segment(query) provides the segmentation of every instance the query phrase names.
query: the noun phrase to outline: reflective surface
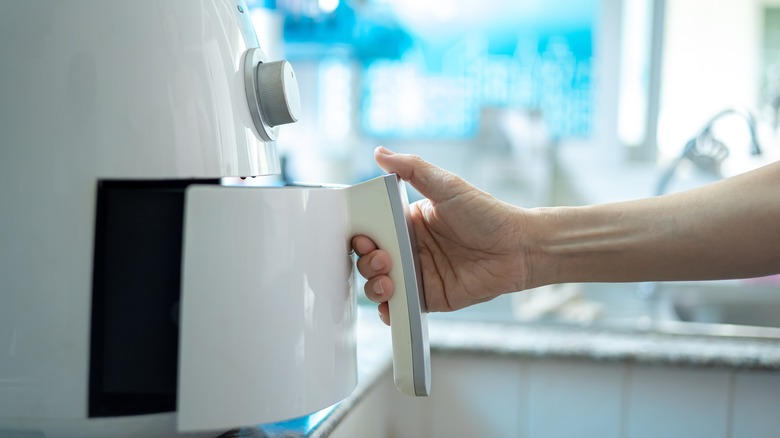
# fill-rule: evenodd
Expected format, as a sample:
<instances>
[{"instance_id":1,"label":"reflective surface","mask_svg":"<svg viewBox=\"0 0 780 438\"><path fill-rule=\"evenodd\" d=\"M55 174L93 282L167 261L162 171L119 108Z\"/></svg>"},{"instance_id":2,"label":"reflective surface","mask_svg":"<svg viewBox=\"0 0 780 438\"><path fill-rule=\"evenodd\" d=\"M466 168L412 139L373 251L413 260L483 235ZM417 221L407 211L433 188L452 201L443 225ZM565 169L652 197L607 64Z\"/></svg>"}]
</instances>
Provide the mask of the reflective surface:
<instances>
[{"instance_id":1,"label":"reflective surface","mask_svg":"<svg viewBox=\"0 0 780 438\"><path fill-rule=\"evenodd\" d=\"M725 337L744 337L780 340L780 285L774 278L763 279L696 282L646 283L600 283L557 285L501 296L491 301L454 312L432 314L431 319L495 322L534 325L574 326L586 328L618 330L622 332L675 334L681 335Z\"/></svg>"},{"instance_id":2,"label":"reflective surface","mask_svg":"<svg viewBox=\"0 0 780 438\"><path fill-rule=\"evenodd\" d=\"M704 334L726 336L768 337L780 339L780 285L771 279L756 280L685 283L663 283L658 286L656 302L658 319L662 330L665 322L675 324L666 324L667 330L686 330Z\"/></svg>"}]
</instances>

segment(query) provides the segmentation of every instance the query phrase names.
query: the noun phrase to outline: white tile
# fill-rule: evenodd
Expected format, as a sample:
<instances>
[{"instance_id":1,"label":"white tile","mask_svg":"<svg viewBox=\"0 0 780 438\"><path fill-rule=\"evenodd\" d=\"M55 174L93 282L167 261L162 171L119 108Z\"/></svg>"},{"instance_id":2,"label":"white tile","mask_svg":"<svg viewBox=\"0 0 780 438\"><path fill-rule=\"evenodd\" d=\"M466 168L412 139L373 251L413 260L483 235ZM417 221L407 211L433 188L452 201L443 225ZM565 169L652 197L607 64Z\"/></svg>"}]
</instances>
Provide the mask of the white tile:
<instances>
[{"instance_id":1,"label":"white tile","mask_svg":"<svg viewBox=\"0 0 780 438\"><path fill-rule=\"evenodd\" d=\"M389 373L387 382L390 389L388 392L388 399L392 410L386 414L390 417L388 432L388 438L422 438L431 436L431 415L433 410L432 406L433 400L429 397L413 397L402 394L395 387L393 380L392 373ZM432 378L434 383L436 376L434 373Z\"/></svg>"},{"instance_id":2,"label":"white tile","mask_svg":"<svg viewBox=\"0 0 780 438\"><path fill-rule=\"evenodd\" d=\"M616 438L620 437L621 401L626 373L626 366L622 364L594 363L574 361L561 361L539 360L531 364L529 376L528 436L532 438L581 437Z\"/></svg>"},{"instance_id":3,"label":"white tile","mask_svg":"<svg viewBox=\"0 0 780 438\"><path fill-rule=\"evenodd\" d=\"M420 436L441 437L467 437L516 438L524 436L520 431L521 417L521 393L525 378L525 365L519 359L480 355L444 356L446 355L432 357L432 388L430 402L426 407L430 409L430 434Z\"/></svg>"},{"instance_id":4,"label":"white tile","mask_svg":"<svg viewBox=\"0 0 780 438\"><path fill-rule=\"evenodd\" d=\"M364 398L347 413L345 417L329 436L333 438L349 438L364 437L387 438L391 437L390 432L391 428L390 406L388 395L392 388L388 384L388 379L382 378L375 386L371 388Z\"/></svg>"},{"instance_id":5,"label":"white tile","mask_svg":"<svg viewBox=\"0 0 780 438\"><path fill-rule=\"evenodd\" d=\"M630 373L625 422L626 436L630 438L654 438L658 437L673 438L727 438L729 415L729 398L731 371L716 369L684 368L674 368L635 366Z\"/></svg>"},{"instance_id":6,"label":"white tile","mask_svg":"<svg viewBox=\"0 0 780 438\"><path fill-rule=\"evenodd\" d=\"M732 438L752 438L775 437L780 436L780 372L775 371L771 372L742 371L736 374L734 387L732 423Z\"/></svg>"}]
</instances>

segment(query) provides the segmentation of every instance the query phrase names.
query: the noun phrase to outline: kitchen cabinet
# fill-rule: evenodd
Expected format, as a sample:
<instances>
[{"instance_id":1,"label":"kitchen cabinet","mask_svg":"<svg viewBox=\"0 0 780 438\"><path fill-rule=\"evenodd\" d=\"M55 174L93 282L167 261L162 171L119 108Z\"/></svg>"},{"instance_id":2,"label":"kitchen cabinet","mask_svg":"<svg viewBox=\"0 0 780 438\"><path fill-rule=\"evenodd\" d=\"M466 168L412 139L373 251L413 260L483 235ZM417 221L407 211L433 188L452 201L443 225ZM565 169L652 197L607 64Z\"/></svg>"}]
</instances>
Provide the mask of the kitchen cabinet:
<instances>
[{"instance_id":1,"label":"kitchen cabinet","mask_svg":"<svg viewBox=\"0 0 780 438\"><path fill-rule=\"evenodd\" d=\"M435 353L432 358L433 385L431 398L412 398L401 395L394 389L390 372L369 394L359 407L348 415L331 436L338 437L372 436L394 438L491 436L518 438L592 437L605 438L681 437L690 438L700 437L749 438L776 437L780 424L780 372L726 368L640 364L624 361L594 361L520 357L508 355Z\"/></svg>"},{"instance_id":2,"label":"kitchen cabinet","mask_svg":"<svg viewBox=\"0 0 780 438\"><path fill-rule=\"evenodd\" d=\"M627 381L626 396L623 401L625 412L624 424L626 436L632 438L680 437L725 438L729 436L730 384L733 372L729 370L719 369L708 369L634 366L631 370L631 376Z\"/></svg>"},{"instance_id":3,"label":"kitchen cabinet","mask_svg":"<svg viewBox=\"0 0 780 438\"><path fill-rule=\"evenodd\" d=\"M538 360L529 362L528 392L524 395L527 399L528 411L522 414L528 426L524 433L516 436L560 438L568 437L620 438L621 401L623 394L627 367L623 364Z\"/></svg>"},{"instance_id":4,"label":"kitchen cabinet","mask_svg":"<svg viewBox=\"0 0 780 438\"><path fill-rule=\"evenodd\" d=\"M777 372L763 371L743 371L735 373L732 398L733 408L731 422L732 438L764 437L777 436L780 432L780 376Z\"/></svg>"}]
</instances>

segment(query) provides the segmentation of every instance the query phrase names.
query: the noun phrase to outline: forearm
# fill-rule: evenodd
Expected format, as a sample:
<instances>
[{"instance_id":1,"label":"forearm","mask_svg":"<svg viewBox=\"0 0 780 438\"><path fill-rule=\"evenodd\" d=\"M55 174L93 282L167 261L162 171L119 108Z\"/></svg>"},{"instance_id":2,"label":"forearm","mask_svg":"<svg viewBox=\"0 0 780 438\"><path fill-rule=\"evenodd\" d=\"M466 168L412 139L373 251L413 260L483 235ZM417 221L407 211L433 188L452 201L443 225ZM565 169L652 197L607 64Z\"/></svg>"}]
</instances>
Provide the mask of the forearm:
<instances>
[{"instance_id":1,"label":"forearm","mask_svg":"<svg viewBox=\"0 0 780 438\"><path fill-rule=\"evenodd\" d=\"M593 282L723 279L766 275L780 272L780 163L775 163L758 170L694 190L666 196L626 202L583 207L558 207L533 210L530 215L529 234L531 241L529 258L532 262L531 285L571 282Z\"/></svg>"}]
</instances>

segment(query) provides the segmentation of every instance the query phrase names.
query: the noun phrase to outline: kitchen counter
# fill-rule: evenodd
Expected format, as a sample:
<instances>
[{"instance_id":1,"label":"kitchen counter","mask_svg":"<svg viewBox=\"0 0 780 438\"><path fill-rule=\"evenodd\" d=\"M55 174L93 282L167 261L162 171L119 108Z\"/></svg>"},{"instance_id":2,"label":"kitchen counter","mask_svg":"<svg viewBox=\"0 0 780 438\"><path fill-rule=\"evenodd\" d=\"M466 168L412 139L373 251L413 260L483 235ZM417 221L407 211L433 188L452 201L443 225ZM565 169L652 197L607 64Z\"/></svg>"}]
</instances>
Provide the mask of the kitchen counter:
<instances>
[{"instance_id":1,"label":"kitchen counter","mask_svg":"<svg viewBox=\"0 0 780 438\"><path fill-rule=\"evenodd\" d=\"M520 356L534 358L556 358L598 361L630 361L636 363L704 367L723 367L762 370L780 370L780 339L761 339L667 334L653 331L625 330L570 326L476 323L438 321L430 326L432 350L439 354L450 353L473 353Z\"/></svg>"},{"instance_id":2,"label":"kitchen counter","mask_svg":"<svg viewBox=\"0 0 780 438\"><path fill-rule=\"evenodd\" d=\"M552 358L609 362L625 362L667 365L679 367L720 367L755 370L780 370L780 339L741 338L660 333L652 330L626 330L566 325L553 325L502 323L454 320L439 314L429 318L429 330L432 353L436 356L460 354L511 356L530 358ZM389 328L382 325L372 308L361 308L359 312L358 331L358 385L354 392L342 402L309 416L284 422L239 429L223 434L220 438L257 437L280 438L328 436L351 410L362 401L370 389L387 373L391 372L392 354Z\"/></svg>"}]
</instances>

